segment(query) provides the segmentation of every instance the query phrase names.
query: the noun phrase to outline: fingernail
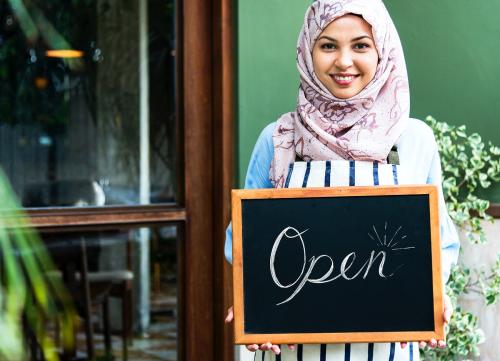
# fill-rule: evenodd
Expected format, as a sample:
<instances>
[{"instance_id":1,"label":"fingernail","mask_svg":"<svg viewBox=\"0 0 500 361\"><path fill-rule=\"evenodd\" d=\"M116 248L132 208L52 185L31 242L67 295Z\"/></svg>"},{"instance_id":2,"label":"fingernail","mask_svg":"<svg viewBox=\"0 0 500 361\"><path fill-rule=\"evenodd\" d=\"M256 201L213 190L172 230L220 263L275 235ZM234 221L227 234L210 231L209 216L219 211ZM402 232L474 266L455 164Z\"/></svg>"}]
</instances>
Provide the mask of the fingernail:
<instances>
[{"instance_id":1,"label":"fingernail","mask_svg":"<svg viewBox=\"0 0 500 361\"><path fill-rule=\"evenodd\" d=\"M406 343L400 343L400 347L403 349L406 348L407 344L406 346Z\"/></svg>"},{"instance_id":2,"label":"fingernail","mask_svg":"<svg viewBox=\"0 0 500 361\"><path fill-rule=\"evenodd\" d=\"M445 348L446 346L446 342L443 341L439 341L438 343L438 347L441 348Z\"/></svg>"},{"instance_id":3,"label":"fingernail","mask_svg":"<svg viewBox=\"0 0 500 361\"><path fill-rule=\"evenodd\" d=\"M419 348L423 349L424 347L425 349L426 343L425 342L419 342Z\"/></svg>"},{"instance_id":4,"label":"fingernail","mask_svg":"<svg viewBox=\"0 0 500 361\"><path fill-rule=\"evenodd\" d=\"M295 351L295 346L293 345L291 346L289 346L289 348L291 351Z\"/></svg>"}]
</instances>

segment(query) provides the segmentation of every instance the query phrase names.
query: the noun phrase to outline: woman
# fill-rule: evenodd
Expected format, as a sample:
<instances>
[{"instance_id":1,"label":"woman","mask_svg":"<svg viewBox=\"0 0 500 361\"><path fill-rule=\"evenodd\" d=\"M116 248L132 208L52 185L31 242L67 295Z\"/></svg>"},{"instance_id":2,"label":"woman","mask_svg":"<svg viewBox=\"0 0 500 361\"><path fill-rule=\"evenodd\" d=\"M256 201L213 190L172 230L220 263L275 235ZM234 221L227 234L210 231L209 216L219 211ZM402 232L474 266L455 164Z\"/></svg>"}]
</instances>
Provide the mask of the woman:
<instances>
[{"instance_id":1,"label":"woman","mask_svg":"<svg viewBox=\"0 0 500 361\"><path fill-rule=\"evenodd\" d=\"M286 114L263 130L254 149L248 169L245 188L292 187L297 176L298 161L308 161L313 172L321 172L318 161L332 161L358 163L398 163L398 177L414 184L436 184L441 191L441 169L435 140L431 130L421 121L409 118L409 89L403 52L398 34L386 9L381 0L317 0L308 8L298 42L297 53L297 64L300 75L300 86L296 111ZM274 352L282 360L322 361L327 360L418 360L417 345L402 343L398 348L394 343L380 344L327 345L299 345L296 351L267 343L260 345L247 345L250 351L268 352L257 359L272 358ZM447 280L451 267L458 255L458 238L453 225L447 214L441 194L440 207L442 250L443 280ZM226 243L226 257L231 261L231 229L229 226ZM444 340L427 340L430 347L445 347ZM448 300L444 315L445 321L449 320L451 309ZM230 311L227 320L233 319ZM419 346L427 344L423 340Z\"/></svg>"}]
</instances>

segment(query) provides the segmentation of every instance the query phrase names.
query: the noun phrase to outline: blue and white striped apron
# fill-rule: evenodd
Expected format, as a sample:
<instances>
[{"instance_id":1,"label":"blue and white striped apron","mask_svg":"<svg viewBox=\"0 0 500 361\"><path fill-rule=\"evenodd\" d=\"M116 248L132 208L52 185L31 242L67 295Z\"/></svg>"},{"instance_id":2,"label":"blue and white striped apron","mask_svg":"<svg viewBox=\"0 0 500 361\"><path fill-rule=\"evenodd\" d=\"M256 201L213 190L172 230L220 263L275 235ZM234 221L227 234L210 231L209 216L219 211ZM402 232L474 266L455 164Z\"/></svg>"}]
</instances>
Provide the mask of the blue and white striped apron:
<instances>
[{"instance_id":1,"label":"blue and white striped apron","mask_svg":"<svg viewBox=\"0 0 500 361\"><path fill-rule=\"evenodd\" d=\"M324 187L347 186L363 186L411 184L402 166L390 164L380 164L372 162L345 161L324 161L296 162L291 164L285 184L286 188ZM409 343L405 349L401 348L399 343L354 343L352 344L330 344L312 345L308 344L298 345L295 351L290 351L286 345L281 346L281 355L275 355L270 351L265 352L259 351L255 354L255 361L419 361L419 351L416 343Z\"/></svg>"}]
</instances>

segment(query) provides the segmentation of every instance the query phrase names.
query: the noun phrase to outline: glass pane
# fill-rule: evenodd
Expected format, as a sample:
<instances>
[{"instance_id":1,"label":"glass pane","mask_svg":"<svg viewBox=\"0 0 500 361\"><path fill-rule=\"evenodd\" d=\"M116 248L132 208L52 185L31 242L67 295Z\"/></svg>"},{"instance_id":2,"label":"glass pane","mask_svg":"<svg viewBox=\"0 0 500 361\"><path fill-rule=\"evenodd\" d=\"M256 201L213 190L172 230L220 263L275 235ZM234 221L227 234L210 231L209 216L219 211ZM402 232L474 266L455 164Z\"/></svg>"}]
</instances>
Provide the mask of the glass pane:
<instances>
[{"instance_id":1,"label":"glass pane","mask_svg":"<svg viewBox=\"0 0 500 361\"><path fill-rule=\"evenodd\" d=\"M134 0L120 1L98 0L0 0L0 163L8 175L16 192L26 207L79 206L94 206L128 204L143 204L175 201L178 174L176 164L177 139L175 69L175 0Z\"/></svg>"},{"instance_id":2,"label":"glass pane","mask_svg":"<svg viewBox=\"0 0 500 361\"><path fill-rule=\"evenodd\" d=\"M94 344L93 351L94 359L101 360L123 359L123 332L129 330L127 352L129 360L157 360L172 361L177 360L178 326L178 284L179 280L178 265L179 251L176 226L159 228L142 228L136 229L42 234L42 238L57 267L65 286L69 290L82 321L76 336L76 349L69 353L84 357L88 354L87 340L92 339ZM93 335L89 336L85 326L88 319L92 319ZM90 301L90 318L85 310L86 299ZM110 335L110 348L107 352L107 334ZM106 332L106 320L110 326L110 332ZM89 292L84 291L88 285ZM105 306L108 312L106 317Z\"/></svg>"}]
</instances>

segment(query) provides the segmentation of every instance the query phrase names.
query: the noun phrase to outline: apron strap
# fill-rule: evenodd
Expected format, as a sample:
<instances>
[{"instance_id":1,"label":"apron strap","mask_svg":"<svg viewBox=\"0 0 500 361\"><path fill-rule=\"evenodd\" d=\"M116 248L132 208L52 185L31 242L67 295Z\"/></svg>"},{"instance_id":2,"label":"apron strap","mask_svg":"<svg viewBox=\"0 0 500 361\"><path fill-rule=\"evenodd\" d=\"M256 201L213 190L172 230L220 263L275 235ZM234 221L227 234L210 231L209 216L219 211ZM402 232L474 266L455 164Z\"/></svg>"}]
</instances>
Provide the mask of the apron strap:
<instances>
[{"instance_id":1,"label":"apron strap","mask_svg":"<svg viewBox=\"0 0 500 361\"><path fill-rule=\"evenodd\" d=\"M396 146L393 146L391 150L388 155L387 160L387 164L391 164L398 165L400 164L398 151ZM297 153L296 156L295 161L298 162L303 161L303 160Z\"/></svg>"}]
</instances>

